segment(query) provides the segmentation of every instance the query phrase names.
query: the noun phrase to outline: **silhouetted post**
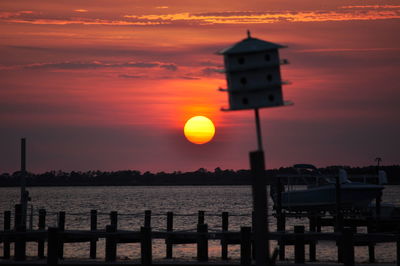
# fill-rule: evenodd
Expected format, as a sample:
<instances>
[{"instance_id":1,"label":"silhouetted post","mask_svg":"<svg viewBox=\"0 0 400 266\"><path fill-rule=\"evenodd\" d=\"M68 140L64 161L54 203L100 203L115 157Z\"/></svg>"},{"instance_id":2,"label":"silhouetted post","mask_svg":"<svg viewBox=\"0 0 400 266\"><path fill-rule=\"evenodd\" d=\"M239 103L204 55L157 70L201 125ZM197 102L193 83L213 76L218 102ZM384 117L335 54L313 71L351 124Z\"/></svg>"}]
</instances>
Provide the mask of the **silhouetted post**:
<instances>
[{"instance_id":1,"label":"silhouetted post","mask_svg":"<svg viewBox=\"0 0 400 266\"><path fill-rule=\"evenodd\" d=\"M26 258L26 236L24 235L19 235L16 237L15 244L15 248L14 252L15 252L14 260L17 261L24 261ZM20 233L22 233L26 232L26 227L23 225L17 225L16 231Z\"/></svg>"},{"instance_id":2,"label":"silhouetted post","mask_svg":"<svg viewBox=\"0 0 400 266\"><path fill-rule=\"evenodd\" d=\"M277 231L282 232L284 233L286 230L286 214L285 212L281 212L277 218L278 225L277 226ZM283 261L284 259L285 261L285 240L282 239L278 241L279 249L279 260Z\"/></svg>"},{"instance_id":3,"label":"silhouetted post","mask_svg":"<svg viewBox=\"0 0 400 266\"><path fill-rule=\"evenodd\" d=\"M276 189L276 204L275 209L276 207L276 213L277 231L281 232L285 232L285 218L286 220L285 214L282 210L282 192L283 188L281 180L279 176L277 176L276 179L276 185L275 183ZM283 240L278 240L279 252L279 260L284 260L285 258L285 241Z\"/></svg>"},{"instance_id":4,"label":"silhouetted post","mask_svg":"<svg viewBox=\"0 0 400 266\"><path fill-rule=\"evenodd\" d=\"M321 222L322 224L321 219L321 218L322 217L318 216L316 218L316 228L317 232L321 232L322 227Z\"/></svg>"},{"instance_id":5,"label":"silhouetted post","mask_svg":"<svg viewBox=\"0 0 400 266\"><path fill-rule=\"evenodd\" d=\"M29 195L28 191L26 189L26 139L22 137L21 142L21 161L20 182L20 186L21 184L20 193L21 214L21 220L20 222L26 227L27 210L27 206Z\"/></svg>"},{"instance_id":6,"label":"silhouetted post","mask_svg":"<svg viewBox=\"0 0 400 266\"><path fill-rule=\"evenodd\" d=\"M400 237L398 236L396 243L396 248L397 258L396 262L397 260L397 266L400 266ZM399 231L398 232L399 234Z\"/></svg>"},{"instance_id":7,"label":"silhouetted post","mask_svg":"<svg viewBox=\"0 0 400 266\"><path fill-rule=\"evenodd\" d=\"M253 209L251 219L252 224L251 228L252 234L254 237L255 233L255 213ZM256 245L254 239L255 237L252 238L252 259L254 259L254 261L256 257L255 252L255 247Z\"/></svg>"},{"instance_id":8,"label":"silhouetted post","mask_svg":"<svg viewBox=\"0 0 400 266\"><path fill-rule=\"evenodd\" d=\"M198 224L204 224L205 220L205 212L200 210L199 212L198 210Z\"/></svg>"},{"instance_id":9,"label":"silhouetted post","mask_svg":"<svg viewBox=\"0 0 400 266\"><path fill-rule=\"evenodd\" d=\"M58 228L60 233L61 233L65 231L65 211L60 211L58 217ZM64 249L64 243L63 238L59 237L59 246L58 250L59 254L59 259L63 259Z\"/></svg>"},{"instance_id":10,"label":"silhouetted post","mask_svg":"<svg viewBox=\"0 0 400 266\"><path fill-rule=\"evenodd\" d=\"M269 251L268 228L268 217L266 185L265 174L264 155L263 151L259 150L259 151L250 152L250 162L253 181L252 183L253 205L255 220L254 236L255 244L255 254L256 262L257 266L262 265L266 265L269 261Z\"/></svg>"},{"instance_id":11,"label":"silhouetted post","mask_svg":"<svg viewBox=\"0 0 400 266\"><path fill-rule=\"evenodd\" d=\"M304 264L305 262L305 250L304 231L304 226L294 226L294 233L296 234L295 239L295 263L298 264Z\"/></svg>"},{"instance_id":12,"label":"silhouetted post","mask_svg":"<svg viewBox=\"0 0 400 266\"><path fill-rule=\"evenodd\" d=\"M46 211L45 209L41 209L39 210L39 214L38 229L41 230L45 230L46 224ZM45 241L43 240L38 240L38 257L40 258L44 258L45 256L44 249L45 245Z\"/></svg>"},{"instance_id":13,"label":"silhouetted post","mask_svg":"<svg viewBox=\"0 0 400 266\"><path fill-rule=\"evenodd\" d=\"M369 261L370 263L374 263L375 261L375 243L369 243L368 245L368 249ZM375 223L373 221L369 221L367 225L367 234L372 233L376 231L375 228Z\"/></svg>"},{"instance_id":14,"label":"silhouetted post","mask_svg":"<svg viewBox=\"0 0 400 266\"><path fill-rule=\"evenodd\" d=\"M33 230L33 207L31 204L30 209L30 213L29 226L29 230Z\"/></svg>"},{"instance_id":15,"label":"silhouetted post","mask_svg":"<svg viewBox=\"0 0 400 266\"><path fill-rule=\"evenodd\" d=\"M11 230L11 211L4 211L4 231L6 232ZM5 239L3 242L3 258L5 259L9 259L10 257L10 243L9 241Z\"/></svg>"},{"instance_id":16,"label":"silhouetted post","mask_svg":"<svg viewBox=\"0 0 400 266\"><path fill-rule=\"evenodd\" d=\"M55 227L49 227L48 230L48 238L47 257L47 265L57 265L58 263L58 247L59 249L58 233L59 229Z\"/></svg>"},{"instance_id":17,"label":"silhouetted post","mask_svg":"<svg viewBox=\"0 0 400 266\"><path fill-rule=\"evenodd\" d=\"M145 210L144 225L144 227L151 227L151 210Z\"/></svg>"},{"instance_id":18,"label":"silhouetted post","mask_svg":"<svg viewBox=\"0 0 400 266\"><path fill-rule=\"evenodd\" d=\"M342 231L343 223L342 211L341 204L341 185L339 176L337 176L336 179L336 227L335 225L336 232L340 232Z\"/></svg>"},{"instance_id":19,"label":"silhouetted post","mask_svg":"<svg viewBox=\"0 0 400 266\"><path fill-rule=\"evenodd\" d=\"M309 256L310 262L312 262L316 261L316 242L315 240L311 240L309 243ZM312 232L316 232L316 215L314 212L309 218L309 231Z\"/></svg>"},{"instance_id":20,"label":"silhouetted post","mask_svg":"<svg viewBox=\"0 0 400 266\"><path fill-rule=\"evenodd\" d=\"M343 261L345 266L354 266L354 252L353 237L353 233L351 228L344 228L342 232L343 244Z\"/></svg>"},{"instance_id":21,"label":"silhouetted post","mask_svg":"<svg viewBox=\"0 0 400 266\"><path fill-rule=\"evenodd\" d=\"M343 226L343 221L341 205L341 186L340 177L339 174L336 178L336 215L335 228L335 232L342 232ZM338 263L342 263L343 261L343 249L342 240L338 240L336 243L337 245L338 259Z\"/></svg>"},{"instance_id":22,"label":"silhouetted post","mask_svg":"<svg viewBox=\"0 0 400 266\"><path fill-rule=\"evenodd\" d=\"M91 210L90 215L90 230L93 231L97 231L97 210ZM97 241L95 240L91 240L90 243L90 258L92 259L96 259L97 247Z\"/></svg>"},{"instance_id":23,"label":"silhouetted post","mask_svg":"<svg viewBox=\"0 0 400 266\"><path fill-rule=\"evenodd\" d=\"M14 259L17 261L21 261L25 260L26 256L26 246L25 237L21 236L18 236L15 241ZM26 228L22 221L23 217L23 209L21 204L16 204L15 207L15 214L14 225L15 231L20 232L26 232Z\"/></svg>"},{"instance_id":24,"label":"silhouetted post","mask_svg":"<svg viewBox=\"0 0 400 266\"><path fill-rule=\"evenodd\" d=\"M115 239L115 237L111 235L108 235L106 238L105 251L105 261L108 262L113 262L116 260L117 246ZM112 233L116 232L116 228L115 225L107 225L106 228L106 233Z\"/></svg>"},{"instance_id":25,"label":"silhouetted post","mask_svg":"<svg viewBox=\"0 0 400 266\"><path fill-rule=\"evenodd\" d=\"M151 265L152 263L152 244L151 231L151 227L141 227L141 265Z\"/></svg>"},{"instance_id":26,"label":"silhouetted post","mask_svg":"<svg viewBox=\"0 0 400 266\"><path fill-rule=\"evenodd\" d=\"M15 204L15 208L14 221L14 228L16 229L18 225L21 225L22 221L22 205L20 204Z\"/></svg>"},{"instance_id":27,"label":"silhouetted post","mask_svg":"<svg viewBox=\"0 0 400 266\"><path fill-rule=\"evenodd\" d=\"M110 224L115 227L116 231L118 227L118 212L116 211L111 211L110 214Z\"/></svg>"},{"instance_id":28,"label":"silhouetted post","mask_svg":"<svg viewBox=\"0 0 400 266\"><path fill-rule=\"evenodd\" d=\"M221 241L221 256L222 260L227 260L228 258L228 245L226 239L222 238ZM222 232L228 232L229 224L229 213L227 212L222 212Z\"/></svg>"},{"instance_id":29,"label":"silhouetted post","mask_svg":"<svg viewBox=\"0 0 400 266\"><path fill-rule=\"evenodd\" d=\"M198 261L207 261L208 259L208 238L207 240L208 225L206 224L198 224L197 227L197 257Z\"/></svg>"},{"instance_id":30,"label":"silhouetted post","mask_svg":"<svg viewBox=\"0 0 400 266\"><path fill-rule=\"evenodd\" d=\"M240 265L243 266L250 266L251 264L251 256L252 258L251 251L251 228L249 227L241 227L240 235L241 243L240 249L241 261Z\"/></svg>"},{"instance_id":31,"label":"silhouetted post","mask_svg":"<svg viewBox=\"0 0 400 266\"><path fill-rule=\"evenodd\" d=\"M170 244L169 238L171 237L167 237L166 242L166 258L168 259L172 259L173 255L173 246L171 242ZM173 212L167 212L167 232L172 232L173 230Z\"/></svg>"}]
</instances>

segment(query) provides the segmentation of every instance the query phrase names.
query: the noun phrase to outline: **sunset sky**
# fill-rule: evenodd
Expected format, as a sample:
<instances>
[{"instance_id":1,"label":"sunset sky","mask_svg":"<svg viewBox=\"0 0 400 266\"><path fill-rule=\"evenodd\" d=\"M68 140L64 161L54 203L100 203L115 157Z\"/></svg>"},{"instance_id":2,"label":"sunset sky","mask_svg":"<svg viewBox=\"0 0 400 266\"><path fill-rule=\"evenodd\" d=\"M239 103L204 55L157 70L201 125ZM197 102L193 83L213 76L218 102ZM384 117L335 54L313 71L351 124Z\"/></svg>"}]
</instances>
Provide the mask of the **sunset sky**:
<instances>
[{"instance_id":1,"label":"sunset sky","mask_svg":"<svg viewBox=\"0 0 400 266\"><path fill-rule=\"evenodd\" d=\"M285 99L295 102L293 106L260 110L267 168L289 166L295 163L311 163L317 166L340 165L361 166L375 164L374 158L381 157L383 164L400 164L400 1L339 0L335 1L296 0L206 0L198 1L176 0L73 0L65 1L43 0L2 0L0 5L0 173L17 171L19 167L19 140L26 136L28 147L28 170L36 173L51 170L122 170L131 169L154 172L192 171L202 167L212 171L217 167L224 169L245 169L249 167L248 152L256 149L254 117L252 111L221 112L219 108L228 106L227 95L216 89L226 86L225 76L217 71L223 68L223 60L216 52L245 38L248 28L254 37L289 46L280 55L291 63L282 67L282 77L292 83L283 87ZM215 122L216 136L211 142L201 145L192 144L184 138L183 129L186 120L195 115L205 115Z\"/></svg>"}]
</instances>

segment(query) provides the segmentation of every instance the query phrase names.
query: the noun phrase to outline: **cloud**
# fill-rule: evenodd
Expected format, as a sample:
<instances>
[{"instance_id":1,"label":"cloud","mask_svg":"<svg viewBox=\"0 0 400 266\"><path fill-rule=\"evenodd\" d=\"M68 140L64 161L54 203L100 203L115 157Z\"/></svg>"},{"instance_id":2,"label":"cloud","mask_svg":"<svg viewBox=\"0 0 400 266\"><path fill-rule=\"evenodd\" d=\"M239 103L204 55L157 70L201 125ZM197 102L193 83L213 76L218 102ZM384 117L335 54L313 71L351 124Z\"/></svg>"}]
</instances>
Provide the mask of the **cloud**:
<instances>
[{"instance_id":1,"label":"cloud","mask_svg":"<svg viewBox=\"0 0 400 266\"><path fill-rule=\"evenodd\" d=\"M168 24L163 22L141 21L132 21L116 20L96 19L92 19L86 18L88 19L80 18L78 19L74 18L69 19L29 19L13 19L5 20L5 22L10 23L16 23L40 25L71 25L75 24L88 25L96 25L119 26L144 26L155 25Z\"/></svg>"},{"instance_id":2,"label":"cloud","mask_svg":"<svg viewBox=\"0 0 400 266\"><path fill-rule=\"evenodd\" d=\"M336 52L340 53L345 52L352 52L350 53L357 52L376 52L395 51L400 51L400 48L387 48L383 47L385 48L333 48L313 49L306 49L298 50L295 52L304 53L327 53Z\"/></svg>"},{"instance_id":3,"label":"cloud","mask_svg":"<svg viewBox=\"0 0 400 266\"><path fill-rule=\"evenodd\" d=\"M144 68L153 68L158 66L162 67L160 65L160 63L155 63L137 62L129 62L120 64L119 63L113 64L106 64L106 67L110 66L113 67L127 67Z\"/></svg>"},{"instance_id":4,"label":"cloud","mask_svg":"<svg viewBox=\"0 0 400 266\"><path fill-rule=\"evenodd\" d=\"M134 79L138 79L146 77L142 75L137 75L125 74L121 74L119 75L118 76L118 77L123 78Z\"/></svg>"},{"instance_id":5,"label":"cloud","mask_svg":"<svg viewBox=\"0 0 400 266\"><path fill-rule=\"evenodd\" d=\"M175 64L171 63L151 62L125 62L121 63L117 62L110 63L98 61L82 62L64 61L66 62L48 63L37 63L24 65L6 66L0 66L0 69L53 69L72 70L87 69L110 68L154 68L159 67L157 68L165 69L171 71L175 71L179 68Z\"/></svg>"},{"instance_id":6,"label":"cloud","mask_svg":"<svg viewBox=\"0 0 400 266\"><path fill-rule=\"evenodd\" d=\"M213 67L218 67L222 68L224 66L219 62L207 61L203 61L198 64L202 66Z\"/></svg>"},{"instance_id":7,"label":"cloud","mask_svg":"<svg viewBox=\"0 0 400 266\"><path fill-rule=\"evenodd\" d=\"M188 76L181 76L177 78L180 78L178 79L193 80L197 80L202 79L198 77Z\"/></svg>"},{"instance_id":8,"label":"cloud","mask_svg":"<svg viewBox=\"0 0 400 266\"><path fill-rule=\"evenodd\" d=\"M86 13L89 11L85 9L75 9L74 12L82 13Z\"/></svg>"},{"instance_id":9,"label":"cloud","mask_svg":"<svg viewBox=\"0 0 400 266\"><path fill-rule=\"evenodd\" d=\"M175 71L179 68L174 64L164 64L159 66L161 67L159 68L164 68L164 69L172 71Z\"/></svg>"},{"instance_id":10,"label":"cloud","mask_svg":"<svg viewBox=\"0 0 400 266\"><path fill-rule=\"evenodd\" d=\"M5 19L9 18L23 16L21 15L28 14L32 14L35 12L31 11L17 11L15 12L11 11L9 12L0 12L0 19Z\"/></svg>"},{"instance_id":11,"label":"cloud","mask_svg":"<svg viewBox=\"0 0 400 266\"><path fill-rule=\"evenodd\" d=\"M201 75L209 76L217 74L221 74L221 72L222 68L218 68L206 67L208 68L203 68L201 72L203 74Z\"/></svg>"},{"instance_id":12,"label":"cloud","mask_svg":"<svg viewBox=\"0 0 400 266\"><path fill-rule=\"evenodd\" d=\"M400 5L351 5L347 6L343 6L340 8L347 9L363 9L361 8L370 9L396 9L400 8Z\"/></svg>"},{"instance_id":13,"label":"cloud","mask_svg":"<svg viewBox=\"0 0 400 266\"><path fill-rule=\"evenodd\" d=\"M33 11L4 12L0 12L0 21L11 23L43 24L56 25L67 25L72 24L95 25L124 26L149 26L178 24L203 25L226 24L259 24L283 22L313 22L336 21L371 20L400 19L400 5L352 5L339 7L337 10L321 10L311 11L307 10L299 11L290 10L274 11L230 11L207 13L191 13L187 12L181 13L133 15L127 14L118 19L110 19L95 17L88 17L84 18L72 17L67 18L63 17L48 16L41 14L32 15ZM75 12L88 12L84 9L76 9ZM161 6L157 9L167 9L166 6Z\"/></svg>"},{"instance_id":14,"label":"cloud","mask_svg":"<svg viewBox=\"0 0 400 266\"><path fill-rule=\"evenodd\" d=\"M198 13L194 14L188 13L178 13L172 14L132 16L128 15L123 17L145 21L152 21L160 23L172 23L185 22L194 23L202 25L219 24L255 24L266 23L289 22L312 22L335 21L367 20L398 19L400 18L400 7L393 6L392 10L379 10L376 8L362 8L358 9L354 8L354 10L349 8L337 11L327 11L323 10L315 11L294 11L264 12L255 12L251 11L247 12L228 12Z\"/></svg>"}]
</instances>

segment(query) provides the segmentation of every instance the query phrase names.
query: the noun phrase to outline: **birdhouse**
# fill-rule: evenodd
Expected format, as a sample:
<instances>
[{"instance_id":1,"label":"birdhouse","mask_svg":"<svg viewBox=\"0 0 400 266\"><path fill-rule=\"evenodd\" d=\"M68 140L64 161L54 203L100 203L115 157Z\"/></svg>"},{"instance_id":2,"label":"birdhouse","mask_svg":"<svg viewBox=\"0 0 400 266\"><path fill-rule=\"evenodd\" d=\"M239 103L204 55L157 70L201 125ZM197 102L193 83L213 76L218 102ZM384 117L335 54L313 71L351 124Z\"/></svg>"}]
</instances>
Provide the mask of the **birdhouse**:
<instances>
[{"instance_id":1,"label":"birdhouse","mask_svg":"<svg viewBox=\"0 0 400 266\"><path fill-rule=\"evenodd\" d=\"M281 78L280 67L281 64L287 64L287 60L280 60L278 49L285 48L285 46L261 40L250 36L250 32L248 32L248 37L232 46L222 50L218 53L224 56L224 63L228 89L220 89L228 92L229 98L229 110L235 110L252 109L266 107L273 107L285 105L282 93L282 86L284 83Z\"/></svg>"}]
</instances>

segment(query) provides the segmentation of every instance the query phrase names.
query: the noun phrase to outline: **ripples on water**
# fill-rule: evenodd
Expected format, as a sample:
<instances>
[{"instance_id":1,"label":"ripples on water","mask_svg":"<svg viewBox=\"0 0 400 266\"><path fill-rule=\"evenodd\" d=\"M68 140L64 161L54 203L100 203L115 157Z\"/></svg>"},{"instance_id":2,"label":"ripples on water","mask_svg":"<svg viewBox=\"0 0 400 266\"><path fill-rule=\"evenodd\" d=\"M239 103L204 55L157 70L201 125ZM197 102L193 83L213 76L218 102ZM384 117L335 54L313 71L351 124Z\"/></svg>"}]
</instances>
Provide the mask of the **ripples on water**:
<instances>
[{"instance_id":1,"label":"ripples on water","mask_svg":"<svg viewBox=\"0 0 400 266\"><path fill-rule=\"evenodd\" d=\"M177 187L159 186L141 187L34 187L28 189L30 193L34 210L33 225L35 229L38 223L37 210L44 207L48 213L46 220L48 226L56 226L57 212L66 211L66 229L90 229L90 210L97 209L99 213L98 220L98 228L104 228L109 222L109 212L118 210L118 229L139 230L144 218L143 214L145 210L151 210L153 215L151 222L153 231L163 231L166 227L166 212L171 211L175 214L186 214L174 216L174 230L196 230L197 214L198 210L204 210L206 214L205 221L208 225L210 231L221 230L221 217L218 215L225 211L238 216L230 216L229 221L230 230L239 231L241 226L251 226L251 220L250 215L252 210L251 197L251 190L249 186L181 186ZM0 188L0 228L3 228L3 211L12 209L19 200L19 188ZM89 258L89 243L67 243L65 247L65 258ZM336 261L336 244L329 242L317 244L317 259L323 261ZM376 257L379 262L395 262L395 244L379 244L376 248ZM118 259L136 259L140 257L140 244L118 244ZM191 260L196 256L196 245L174 245L174 257ZM400 204L400 200L397 196L400 191L399 186L389 186L385 188L383 200L389 202ZM165 246L163 240L154 240L153 251L153 259L163 259L165 255ZM220 246L219 241L209 241L209 258L218 260L220 256ZM356 247L356 261L363 262L368 260L367 247ZM307 221L303 219L290 219L287 223L287 229L292 229L294 225L307 225ZM238 259L240 254L239 246L229 246L229 256L234 259ZM104 258L104 240L100 240L98 244L97 254L99 258ZM35 244L28 244L28 255L33 256L38 252ZM269 222L271 231L276 230L275 219L270 217ZM287 258L293 259L293 247L287 247ZM271 214L272 206L269 201L269 213ZM2 256L2 244L0 244L0 256ZM272 240L271 247L276 245ZM325 231L331 231L328 227Z\"/></svg>"}]
</instances>

